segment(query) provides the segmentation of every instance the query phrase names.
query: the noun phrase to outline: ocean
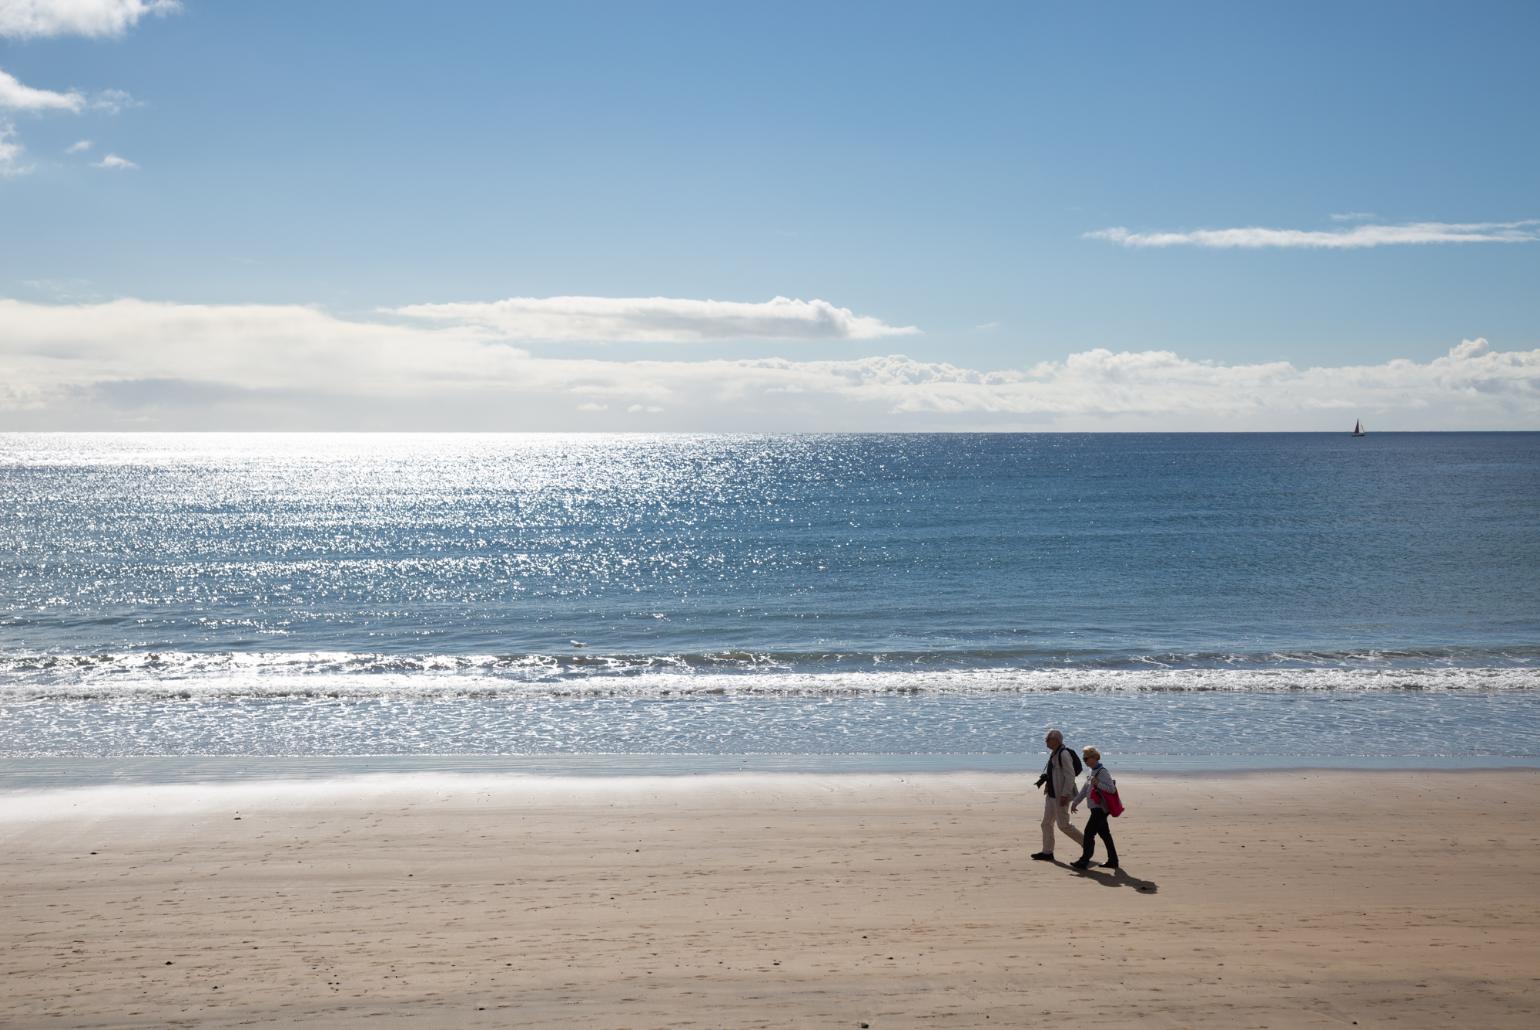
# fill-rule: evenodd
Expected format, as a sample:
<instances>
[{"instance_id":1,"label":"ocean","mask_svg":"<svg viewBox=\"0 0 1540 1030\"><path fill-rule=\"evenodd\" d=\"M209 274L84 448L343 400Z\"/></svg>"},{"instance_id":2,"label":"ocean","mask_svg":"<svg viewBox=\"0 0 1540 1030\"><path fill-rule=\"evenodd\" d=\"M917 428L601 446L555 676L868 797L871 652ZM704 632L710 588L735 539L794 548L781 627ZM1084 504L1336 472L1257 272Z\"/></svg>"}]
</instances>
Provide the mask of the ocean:
<instances>
[{"instance_id":1,"label":"ocean","mask_svg":"<svg viewBox=\"0 0 1540 1030\"><path fill-rule=\"evenodd\" d=\"M679 771L713 768L1032 768L1049 724L1127 768L1247 768L1274 765L1540 765L1540 433L1379 433L1357 440L1346 434L625 435L0 434L0 779L12 783L312 768L506 768Z\"/></svg>"}]
</instances>

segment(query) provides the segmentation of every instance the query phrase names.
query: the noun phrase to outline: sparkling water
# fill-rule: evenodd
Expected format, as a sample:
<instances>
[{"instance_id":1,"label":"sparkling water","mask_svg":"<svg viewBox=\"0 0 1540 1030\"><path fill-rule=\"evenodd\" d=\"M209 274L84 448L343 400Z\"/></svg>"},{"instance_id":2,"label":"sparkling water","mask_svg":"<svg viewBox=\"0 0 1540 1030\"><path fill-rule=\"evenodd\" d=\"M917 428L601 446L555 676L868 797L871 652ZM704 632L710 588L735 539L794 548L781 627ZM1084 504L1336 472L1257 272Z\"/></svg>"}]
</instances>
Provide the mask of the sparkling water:
<instances>
[{"instance_id":1,"label":"sparkling water","mask_svg":"<svg viewBox=\"0 0 1540 1030\"><path fill-rule=\"evenodd\" d=\"M1358 440L1343 434L690 436L0 434L0 755L13 760L147 756L1029 755L1050 722L1121 756L1540 758L1540 433L1377 434Z\"/></svg>"}]
</instances>

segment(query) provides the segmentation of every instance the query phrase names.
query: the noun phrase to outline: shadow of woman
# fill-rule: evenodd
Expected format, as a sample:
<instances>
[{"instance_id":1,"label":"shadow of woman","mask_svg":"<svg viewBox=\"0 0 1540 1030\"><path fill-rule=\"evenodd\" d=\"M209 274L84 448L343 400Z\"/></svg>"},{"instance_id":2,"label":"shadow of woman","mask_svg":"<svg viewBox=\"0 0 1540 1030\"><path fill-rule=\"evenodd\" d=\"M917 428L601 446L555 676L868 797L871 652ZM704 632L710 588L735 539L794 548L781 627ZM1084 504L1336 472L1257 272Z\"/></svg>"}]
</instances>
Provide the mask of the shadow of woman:
<instances>
[{"instance_id":1,"label":"shadow of woman","mask_svg":"<svg viewBox=\"0 0 1540 1030\"><path fill-rule=\"evenodd\" d=\"M1105 870L1099 869L1075 870L1080 876L1106 887L1127 887L1146 894L1155 894L1158 890L1158 885L1154 881L1141 879L1130 876L1121 868L1113 870Z\"/></svg>"}]
</instances>

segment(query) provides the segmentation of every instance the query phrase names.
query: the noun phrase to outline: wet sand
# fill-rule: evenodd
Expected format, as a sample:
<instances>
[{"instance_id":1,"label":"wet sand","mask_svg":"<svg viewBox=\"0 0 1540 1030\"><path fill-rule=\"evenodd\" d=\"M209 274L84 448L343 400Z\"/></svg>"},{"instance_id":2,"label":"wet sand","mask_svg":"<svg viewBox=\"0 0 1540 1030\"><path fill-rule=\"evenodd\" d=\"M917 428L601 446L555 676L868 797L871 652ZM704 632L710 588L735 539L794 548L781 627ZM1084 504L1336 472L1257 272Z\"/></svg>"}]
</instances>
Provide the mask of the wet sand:
<instances>
[{"instance_id":1,"label":"wet sand","mask_svg":"<svg viewBox=\"0 0 1540 1030\"><path fill-rule=\"evenodd\" d=\"M1121 777L1129 812L1112 823L1124 864L1118 873L1033 862L1041 805L1028 777L990 774L545 779L416 776L321 783L122 788L0 796L0 1024L11 1027L314 1026L340 1027L1023 1026L1053 1021L1081 1027L1540 1026L1540 771L1491 773L1281 773Z\"/></svg>"}]
</instances>

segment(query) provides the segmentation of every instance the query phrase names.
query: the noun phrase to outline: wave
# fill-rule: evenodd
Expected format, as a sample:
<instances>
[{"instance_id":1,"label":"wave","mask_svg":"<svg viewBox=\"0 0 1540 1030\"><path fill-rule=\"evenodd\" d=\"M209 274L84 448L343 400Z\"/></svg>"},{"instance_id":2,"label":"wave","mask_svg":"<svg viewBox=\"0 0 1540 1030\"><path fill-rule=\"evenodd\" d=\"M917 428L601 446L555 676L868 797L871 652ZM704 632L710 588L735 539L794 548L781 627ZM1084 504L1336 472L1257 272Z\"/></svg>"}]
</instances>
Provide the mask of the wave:
<instances>
[{"instance_id":1,"label":"wave","mask_svg":"<svg viewBox=\"0 0 1540 1030\"><path fill-rule=\"evenodd\" d=\"M859 696L863 695L952 694L1227 692L1540 691L1540 648L1479 652L1448 649L1234 654L1213 652L1120 656L1055 656L1054 660L1002 663L998 652L881 654L721 652L680 655L399 655L344 652L145 652L81 655L29 654L0 656L0 702L60 699L421 698L480 697L511 694L562 697Z\"/></svg>"}]
</instances>

